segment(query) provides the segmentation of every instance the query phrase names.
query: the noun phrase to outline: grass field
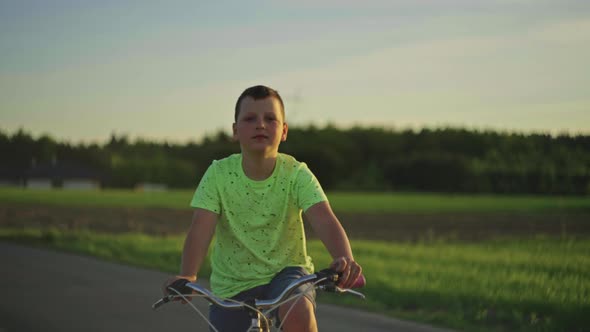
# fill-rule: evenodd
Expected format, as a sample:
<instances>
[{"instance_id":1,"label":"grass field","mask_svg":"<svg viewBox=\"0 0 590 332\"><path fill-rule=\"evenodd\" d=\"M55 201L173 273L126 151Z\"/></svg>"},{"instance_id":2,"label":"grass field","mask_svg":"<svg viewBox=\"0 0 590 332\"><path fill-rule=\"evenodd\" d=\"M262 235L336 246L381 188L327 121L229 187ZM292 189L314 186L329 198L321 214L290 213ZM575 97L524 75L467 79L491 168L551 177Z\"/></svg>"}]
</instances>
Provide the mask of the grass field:
<instances>
[{"instance_id":1,"label":"grass field","mask_svg":"<svg viewBox=\"0 0 590 332\"><path fill-rule=\"evenodd\" d=\"M373 214L388 213L422 213L426 214L445 213L521 213L576 212L590 212L590 197L531 196L467 195L469 194L454 195L419 193L381 193L327 192L332 206L336 212L349 213L369 213ZM187 209L193 193L192 191L140 192L125 190L80 191L68 190L32 190L8 188L0 188L0 203L9 204L34 204L80 206L117 207L160 207L178 209Z\"/></svg>"},{"instance_id":2,"label":"grass field","mask_svg":"<svg viewBox=\"0 0 590 332\"><path fill-rule=\"evenodd\" d=\"M330 297L323 300L352 305L402 318L417 320L467 331L586 331L590 323L590 264L590 240L537 238L526 240L500 240L477 243L451 243L443 242L413 243L393 243L369 241L357 241L353 243L357 260L362 261L368 284L364 291L367 296L367 301L343 297ZM0 229L0 240L50 247L97 256L106 259L176 273L178 269L183 238L179 237L154 237L138 234L102 234L86 232L63 232L52 230ZM309 249L317 267L321 268L329 264L329 258L319 241L310 241ZM209 267L205 266L203 274L209 273Z\"/></svg>"},{"instance_id":3,"label":"grass field","mask_svg":"<svg viewBox=\"0 0 590 332\"><path fill-rule=\"evenodd\" d=\"M372 231L352 243L356 259L363 264L368 281L366 303L353 298L324 296L324 301L348 304L398 317L450 327L464 331L588 331L590 324L590 242L586 226L590 212L590 197L550 197L421 194L410 193L327 193L336 213L350 213L354 220L359 220L359 214L367 214L362 222L347 221L348 229L360 234L358 227L370 227ZM145 193L112 190L89 192L57 190L40 191L0 188L0 241L10 241L77 252L120 262L176 273L180 262L183 236L161 236L180 232L163 232L156 226L180 222L180 229L184 230L191 214L187 206L193 192L187 191ZM391 233L436 229L440 233L442 221L451 231L466 227L466 232L485 231L502 236L473 237L484 240L457 241L451 237L413 236L414 241L394 242ZM329 258L320 242L313 240L307 244L318 269L327 266ZM112 223L108 234L95 230L106 221ZM154 226L154 235L140 234L149 222ZM529 230L545 230L546 237L537 236ZM375 234L387 235L387 241L377 241ZM411 215L400 223L403 214ZM508 231L496 234L497 228ZM559 227L549 227L554 221ZM159 213L162 220L153 218Z\"/></svg>"}]
</instances>

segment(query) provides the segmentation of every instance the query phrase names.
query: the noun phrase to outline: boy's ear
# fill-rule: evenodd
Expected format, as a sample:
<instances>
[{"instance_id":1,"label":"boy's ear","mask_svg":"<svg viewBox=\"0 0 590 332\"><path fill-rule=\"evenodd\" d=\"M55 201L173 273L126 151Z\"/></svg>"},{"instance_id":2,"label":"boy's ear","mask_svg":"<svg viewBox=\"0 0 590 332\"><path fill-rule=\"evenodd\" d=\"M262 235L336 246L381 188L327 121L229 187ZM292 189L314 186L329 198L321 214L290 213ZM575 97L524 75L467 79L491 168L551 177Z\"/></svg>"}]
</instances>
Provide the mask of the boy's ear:
<instances>
[{"instance_id":1,"label":"boy's ear","mask_svg":"<svg viewBox=\"0 0 590 332\"><path fill-rule=\"evenodd\" d=\"M237 128L236 123L233 123L232 126L233 140L236 141L238 140L237 135Z\"/></svg>"},{"instance_id":2,"label":"boy's ear","mask_svg":"<svg viewBox=\"0 0 590 332\"><path fill-rule=\"evenodd\" d=\"M282 134L281 141L286 141L287 137L288 130L288 126L286 122L284 123L283 124L283 130Z\"/></svg>"}]
</instances>

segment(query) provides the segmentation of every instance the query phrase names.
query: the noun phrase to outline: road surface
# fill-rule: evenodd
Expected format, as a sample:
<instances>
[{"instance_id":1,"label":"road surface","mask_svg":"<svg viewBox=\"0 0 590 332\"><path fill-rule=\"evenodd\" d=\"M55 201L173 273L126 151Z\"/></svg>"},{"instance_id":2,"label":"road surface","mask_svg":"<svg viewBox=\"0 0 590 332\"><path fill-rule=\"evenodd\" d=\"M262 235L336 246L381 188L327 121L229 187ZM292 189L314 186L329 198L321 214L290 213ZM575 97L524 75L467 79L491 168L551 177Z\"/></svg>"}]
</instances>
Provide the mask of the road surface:
<instances>
[{"instance_id":1,"label":"road surface","mask_svg":"<svg viewBox=\"0 0 590 332\"><path fill-rule=\"evenodd\" d=\"M207 324L188 305L168 304L155 311L151 310L151 304L160 297L159 286L168 277L164 273L107 262L84 256L27 247L0 242L0 287L2 295L0 303L0 332L14 332L43 331L48 332L91 331L207 331ZM445 330L339 307L320 304L317 312L320 331L413 332L450 332ZM203 312L207 314L207 306L204 301L192 300Z\"/></svg>"}]
</instances>

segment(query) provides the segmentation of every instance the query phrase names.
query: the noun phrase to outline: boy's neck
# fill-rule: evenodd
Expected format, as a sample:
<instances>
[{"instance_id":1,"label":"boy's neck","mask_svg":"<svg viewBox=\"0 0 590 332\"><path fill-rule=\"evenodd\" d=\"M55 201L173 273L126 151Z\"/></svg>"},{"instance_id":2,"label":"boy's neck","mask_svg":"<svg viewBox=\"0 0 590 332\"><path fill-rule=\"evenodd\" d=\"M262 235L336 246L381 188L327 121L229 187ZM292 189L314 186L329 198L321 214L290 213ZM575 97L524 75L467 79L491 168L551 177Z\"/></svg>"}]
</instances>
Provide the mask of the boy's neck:
<instances>
[{"instance_id":1,"label":"boy's neck","mask_svg":"<svg viewBox=\"0 0 590 332\"><path fill-rule=\"evenodd\" d=\"M253 180L257 181L261 181L269 178L272 174L274 170L277 158L277 154L267 155L258 155L246 154L242 153L242 167L244 172L247 177Z\"/></svg>"}]
</instances>

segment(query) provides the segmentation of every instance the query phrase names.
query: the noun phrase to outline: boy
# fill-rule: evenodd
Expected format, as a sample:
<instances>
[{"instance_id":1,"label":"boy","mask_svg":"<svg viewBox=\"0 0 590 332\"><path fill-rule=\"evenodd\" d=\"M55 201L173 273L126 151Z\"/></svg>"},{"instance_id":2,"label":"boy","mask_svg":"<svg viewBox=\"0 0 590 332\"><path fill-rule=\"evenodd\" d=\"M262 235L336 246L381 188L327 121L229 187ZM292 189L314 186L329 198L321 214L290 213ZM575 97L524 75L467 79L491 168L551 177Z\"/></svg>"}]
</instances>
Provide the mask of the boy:
<instances>
[{"instance_id":1,"label":"boy","mask_svg":"<svg viewBox=\"0 0 590 332\"><path fill-rule=\"evenodd\" d=\"M247 298L274 298L293 280L313 271L313 265L307 253L301 211L334 259L330 267L343 274L339 286L349 288L361 273L361 267L354 260L347 236L340 223L334 214L318 181L305 164L297 161L292 157L278 152L279 144L287 139L288 126L286 122L283 102L277 91L265 86L255 86L245 90L238 99L235 108L235 122L233 126L233 136L240 144L241 152L212 163L201 180L190 205L196 209L183 248L181 275L170 278L164 285L168 285L181 278L196 281L199 269L205 257L214 233L216 238L211 257L212 272L210 282L212 291L219 296L243 300ZM315 293L309 291L296 304L283 323L283 331L317 331L315 316ZM250 324L248 313L241 311L229 311L210 306L210 320L219 331L246 331ZM286 303L278 309L277 317L281 322L292 303Z\"/></svg>"}]
</instances>

